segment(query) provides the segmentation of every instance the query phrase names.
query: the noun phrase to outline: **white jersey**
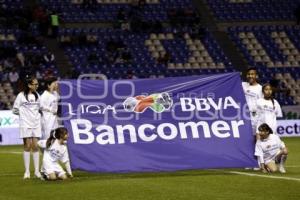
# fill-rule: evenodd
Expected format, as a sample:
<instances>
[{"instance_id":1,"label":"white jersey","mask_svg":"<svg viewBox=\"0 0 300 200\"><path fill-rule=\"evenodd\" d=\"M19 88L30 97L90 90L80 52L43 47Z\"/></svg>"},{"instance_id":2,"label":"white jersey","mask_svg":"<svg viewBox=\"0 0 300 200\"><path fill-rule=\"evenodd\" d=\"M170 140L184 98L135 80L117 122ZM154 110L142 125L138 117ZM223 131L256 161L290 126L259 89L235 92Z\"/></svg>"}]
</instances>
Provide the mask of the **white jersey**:
<instances>
[{"instance_id":1,"label":"white jersey","mask_svg":"<svg viewBox=\"0 0 300 200\"><path fill-rule=\"evenodd\" d=\"M260 162L263 163L267 164L271 161L275 159L276 155L278 154L281 149L285 148L285 146L284 142L280 140L279 136L272 134L270 134L269 137L263 140L259 140L256 142L255 151L255 156L257 156L260 158Z\"/></svg>"},{"instance_id":2,"label":"white jersey","mask_svg":"<svg viewBox=\"0 0 300 200\"><path fill-rule=\"evenodd\" d=\"M257 112L257 107L256 103L258 99L263 98L262 87L260 84L252 85L251 85L247 82L242 82L242 85L246 99L247 105L248 103L249 110L251 113L251 117L253 112Z\"/></svg>"},{"instance_id":3,"label":"white jersey","mask_svg":"<svg viewBox=\"0 0 300 200\"><path fill-rule=\"evenodd\" d=\"M19 114L20 128L37 128L41 126L41 116L39 112L40 106L40 98L38 94L38 98L36 101L34 94L29 94L28 97L28 101L25 97L24 92L20 92L17 96L13 107L13 112Z\"/></svg>"},{"instance_id":4,"label":"white jersey","mask_svg":"<svg viewBox=\"0 0 300 200\"><path fill-rule=\"evenodd\" d=\"M277 124L277 117L282 117L282 112L281 108L279 104L275 99L271 100L267 100L262 98L257 101L257 113L258 117L257 126L257 130L260 125L264 123L268 124L273 131L274 134L276 134Z\"/></svg>"},{"instance_id":5,"label":"white jersey","mask_svg":"<svg viewBox=\"0 0 300 200\"><path fill-rule=\"evenodd\" d=\"M58 95L55 91L55 93L51 93L46 90L43 93L41 96L40 102L41 106L41 109L43 113L42 118L42 126L44 134L43 137L44 139L48 139L50 135L51 130L56 129L58 126L57 112L58 108Z\"/></svg>"},{"instance_id":6,"label":"white jersey","mask_svg":"<svg viewBox=\"0 0 300 200\"><path fill-rule=\"evenodd\" d=\"M38 144L40 147L45 149L43 158L43 162L51 163L52 162L57 163L58 161L62 161L60 162L65 163L69 161L69 158L67 149L66 145L58 143L60 142L56 138L52 145L48 148L46 148L46 144L47 140L40 140L39 139Z\"/></svg>"}]
</instances>

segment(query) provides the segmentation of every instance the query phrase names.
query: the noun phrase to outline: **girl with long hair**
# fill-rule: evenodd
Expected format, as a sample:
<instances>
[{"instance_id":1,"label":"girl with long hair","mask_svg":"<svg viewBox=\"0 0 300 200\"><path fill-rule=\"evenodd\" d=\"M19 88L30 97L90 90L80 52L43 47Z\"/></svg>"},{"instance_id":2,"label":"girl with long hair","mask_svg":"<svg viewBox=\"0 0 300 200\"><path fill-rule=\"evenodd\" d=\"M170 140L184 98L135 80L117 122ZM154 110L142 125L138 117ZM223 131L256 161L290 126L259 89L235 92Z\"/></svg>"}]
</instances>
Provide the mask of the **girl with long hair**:
<instances>
[{"instance_id":1,"label":"girl with long hair","mask_svg":"<svg viewBox=\"0 0 300 200\"><path fill-rule=\"evenodd\" d=\"M40 104L40 97L37 92L38 84L38 80L33 76L26 75L24 83L24 87L23 91L18 94L14 103L13 108L13 113L19 115L20 131L20 136L23 140L24 148L23 156L25 169L24 179L30 179L30 154L32 151L34 164L35 171L34 173L37 178L41 177L39 170L39 151L37 143L39 138L41 137L41 125Z\"/></svg>"},{"instance_id":2,"label":"girl with long hair","mask_svg":"<svg viewBox=\"0 0 300 200\"><path fill-rule=\"evenodd\" d=\"M263 95L264 97L258 100L257 102L258 120L257 127L264 123L268 124L271 128L274 134L278 133L277 132L276 130L277 126L277 117L282 117L282 111L278 101L273 98L273 91L271 85L268 83L263 85L262 89Z\"/></svg>"}]
</instances>

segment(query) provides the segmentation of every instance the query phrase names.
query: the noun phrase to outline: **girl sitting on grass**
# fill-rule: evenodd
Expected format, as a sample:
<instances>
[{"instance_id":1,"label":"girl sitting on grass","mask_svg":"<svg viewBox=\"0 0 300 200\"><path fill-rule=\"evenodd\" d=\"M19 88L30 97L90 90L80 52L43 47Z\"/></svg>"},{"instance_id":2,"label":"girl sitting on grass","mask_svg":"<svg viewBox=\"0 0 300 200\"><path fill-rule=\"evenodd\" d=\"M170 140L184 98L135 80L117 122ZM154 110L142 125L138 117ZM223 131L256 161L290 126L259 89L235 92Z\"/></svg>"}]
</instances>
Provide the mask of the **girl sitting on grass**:
<instances>
[{"instance_id":1,"label":"girl sitting on grass","mask_svg":"<svg viewBox=\"0 0 300 200\"><path fill-rule=\"evenodd\" d=\"M278 135L273 134L273 132L271 128L268 124L264 123L258 127L260 139L256 142L255 152L255 156L257 156L260 162L260 167L263 173L271 172L275 172L278 170L282 173L286 173L286 171L284 167L285 162L287 158L288 152L287 148L285 146L284 142L280 139Z\"/></svg>"},{"instance_id":2,"label":"girl sitting on grass","mask_svg":"<svg viewBox=\"0 0 300 200\"><path fill-rule=\"evenodd\" d=\"M68 138L68 133L66 128L60 127L51 132L50 137L46 140L40 140L38 143L39 146L44 149L43 162L43 166L41 170L44 178L48 180L55 180L59 179L63 180L67 179L67 177L66 173L63 169L59 163L59 161L65 164L65 166L67 173L71 178L73 177L72 172L70 165L68 153L67 148L65 144Z\"/></svg>"}]
</instances>

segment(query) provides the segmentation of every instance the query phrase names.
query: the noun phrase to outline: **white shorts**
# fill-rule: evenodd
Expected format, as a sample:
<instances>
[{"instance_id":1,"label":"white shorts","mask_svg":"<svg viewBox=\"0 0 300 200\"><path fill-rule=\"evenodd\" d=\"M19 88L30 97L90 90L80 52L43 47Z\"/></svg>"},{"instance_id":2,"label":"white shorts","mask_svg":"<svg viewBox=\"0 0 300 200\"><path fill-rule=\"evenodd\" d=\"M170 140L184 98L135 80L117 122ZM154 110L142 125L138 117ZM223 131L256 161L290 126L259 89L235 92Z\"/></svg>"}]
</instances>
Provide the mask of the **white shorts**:
<instances>
[{"instance_id":1,"label":"white shorts","mask_svg":"<svg viewBox=\"0 0 300 200\"><path fill-rule=\"evenodd\" d=\"M28 128L20 127L20 138L32 138L30 137L40 138L41 136L41 128L40 126L36 128Z\"/></svg>"},{"instance_id":2,"label":"white shorts","mask_svg":"<svg viewBox=\"0 0 300 200\"><path fill-rule=\"evenodd\" d=\"M44 172L44 173L48 178L49 176L49 175L54 173L59 177L61 177L67 173L63 170L63 169L58 162L47 161L43 161L43 167L42 172Z\"/></svg>"}]
</instances>

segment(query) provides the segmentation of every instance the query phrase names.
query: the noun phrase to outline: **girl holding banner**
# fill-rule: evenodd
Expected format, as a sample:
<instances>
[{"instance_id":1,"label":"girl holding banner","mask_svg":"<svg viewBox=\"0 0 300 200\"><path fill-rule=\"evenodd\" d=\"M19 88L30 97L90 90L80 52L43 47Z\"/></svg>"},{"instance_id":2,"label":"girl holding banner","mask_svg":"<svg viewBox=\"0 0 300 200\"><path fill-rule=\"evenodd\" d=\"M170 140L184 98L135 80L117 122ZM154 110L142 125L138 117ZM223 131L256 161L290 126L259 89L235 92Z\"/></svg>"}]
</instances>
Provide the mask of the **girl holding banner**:
<instances>
[{"instance_id":1,"label":"girl holding banner","mask_svg":"<svg viewBox=\"0 0 300 200\"><path fill-rule=\"evenodd\" d=\"M43 114L42 117L42 124L43 134L42 138L47 140L50 136L50 132L58 127L58 121L57 117L58 105L59 96L57 91L58 87L57 78L53 77L50 78L45 81L46 89L41 96L41 101L40 99L41 105L41 109Z\"/></svg>"},{"instance_id":2,"label":"girl holding banner","mask_svg":"<svg viewBox=\"0 0 300 200\"><path fill-rule=\"evenodd\" d=\"M35 171L34 175L38 178L42 177L39 171L39 151L37 143L39 138L41 137L41 116L39 112L40 108L40 97L38 93L37 94L38 82L35 77L26 75L25 80L25 89L17 95L13 108L13 113L19 115L20 125L20 136L23 140L24 146L24 150L23 155L25 168L24 179L30 179L30 153L32 150Z\"/></svg>"},{"instance_id":3,"label":"girl holding banner","mask_svg":"<svg viewBox=\"0 0 300 200\"><path fill-rule=\"evenodd\" d=\"M247 82L243 82L242 85L245 95L248 107L249 107L250 114L252 126L252 129L253 135L256 135L257 121L257 100L263 97L262 90L262 86L257 82L258 76L257 72L255 68L249 68L247 71L247 76L246 74Z\"/></svg>"},{"instance_id":4,"label":"girl holding banner","mask_svg":"<svg viewBox=\"0 0 300 200\"><path fill-rule=\"evenodd\" d=\"M255 155L259 158L261 170L265 173L270 172L275 172L278 170L282 173L286 173L286 171L284 167L285 162L287 158L288 152L287 148L285 146L284 142L280 140L279 136L273 134L272 135L273 131L268 124L264 123L259 126L258 131L259 129L260 140L257 141L255 149Z\"/></svg>"},{"instance_id":5,"label":"girl holding banner","mask_svg":"<svg viewBox=\"0 0 300 200\"><path fill-rule=\"evenodd\" d=\"M44 177L48 180L55 180L59 179L63 180L67 179L66 173L61 166L60 167L59 161L65 164L65 167L67 171L67 174L71 177L73 177L72 172L70 165L67 147L66 146L65 144L68 138L68 133L66 128L61 127L52 131L49 138L46 140L40 140L38 143L39 146L44 149L43 162L42 169Z\"/></svg>"}]
</instances>

